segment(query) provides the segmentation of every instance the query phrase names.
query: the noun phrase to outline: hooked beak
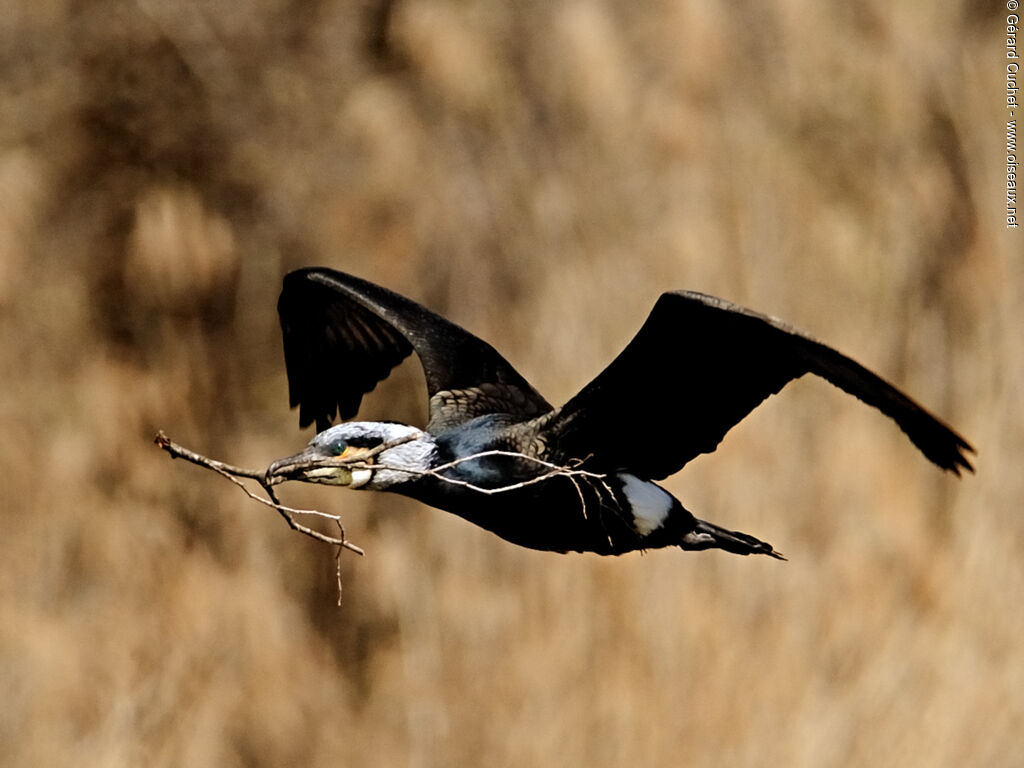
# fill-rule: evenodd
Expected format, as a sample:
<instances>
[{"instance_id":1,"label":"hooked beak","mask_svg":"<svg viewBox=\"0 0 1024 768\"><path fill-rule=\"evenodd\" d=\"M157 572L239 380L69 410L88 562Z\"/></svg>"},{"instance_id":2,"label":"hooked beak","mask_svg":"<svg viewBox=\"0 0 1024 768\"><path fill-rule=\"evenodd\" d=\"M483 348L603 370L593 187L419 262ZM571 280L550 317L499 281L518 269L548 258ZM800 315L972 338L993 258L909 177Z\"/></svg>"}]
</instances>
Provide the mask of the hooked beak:
<instances>
[{"instance_id":1,"label":"hooked beak","mask_svg":"<svg viewBox=\"0 0 1024 768\"><path fill-rule=\"evenodd\" d=\"M368 449L349 447L339 456L325 454L319 447L309 446L297 454L274 461L268 468L265 475L265 484L273 485L292 480L357 488L366 484L373 477L372 458Z\"/></svg>"}]
</instances>

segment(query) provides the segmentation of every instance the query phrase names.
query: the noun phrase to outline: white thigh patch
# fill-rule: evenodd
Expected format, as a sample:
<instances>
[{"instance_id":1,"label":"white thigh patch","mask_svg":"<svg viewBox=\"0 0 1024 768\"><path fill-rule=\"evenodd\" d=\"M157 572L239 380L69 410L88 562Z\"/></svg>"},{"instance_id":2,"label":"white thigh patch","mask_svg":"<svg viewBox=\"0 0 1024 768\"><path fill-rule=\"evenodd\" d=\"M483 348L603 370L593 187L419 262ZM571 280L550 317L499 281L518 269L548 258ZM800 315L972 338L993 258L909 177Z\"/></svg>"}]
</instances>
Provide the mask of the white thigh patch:
<instances>
[{"instance_id":1,"label":"white thigh patch","mask_svg":"<svg viewBox=\"0 0 1024 768\"><path fill-rule=\"evenodd\" d=\"M617 476L622 481L624 493L631 506L634 519L633 525L637 532L645 536L662 526L673 506L673 498L669 493L653 483L642 480L634 475L622 473Z\"/></svg>"}]
</instances>

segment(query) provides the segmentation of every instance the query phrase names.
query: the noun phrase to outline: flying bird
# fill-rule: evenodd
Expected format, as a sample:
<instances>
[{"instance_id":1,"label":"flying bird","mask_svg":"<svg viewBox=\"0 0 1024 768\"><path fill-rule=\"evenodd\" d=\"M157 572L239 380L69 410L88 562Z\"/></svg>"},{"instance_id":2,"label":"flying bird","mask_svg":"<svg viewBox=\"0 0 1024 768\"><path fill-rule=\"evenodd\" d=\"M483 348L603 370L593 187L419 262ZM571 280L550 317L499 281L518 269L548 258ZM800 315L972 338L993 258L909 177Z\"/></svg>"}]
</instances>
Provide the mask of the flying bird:
<instances>
[{"instance_id":1,"label":"flying bird","mask_svg":"<svg viewBox=\"0 0 1024 768\"><path fill-rule=\"evenodd\" d=\"M298 406L300 427L316 424L317 433L303 452L274 462L267 470L267 482L301 481L399 493L461 517L513 543L538 550L594 552L605 555L672 546L688 550L721 549L741 555L762 554L784 559L769 543L697 518L657 482L675 473L698 455L715 451L725 434L763 401L803 374L814 373L890 417L929 461L955 474L974 470L965 454L975 452L966 440L889 383L840 352L775 319L699 292L675 291L662 294L638 333L611 363L565 405L553 408L491 345L412 300L360 278L327 268L313 267L287 273L278 304L291 406ZM356 416L363 396L414 351L423 367L429 398L429 421L424 429L400 423L346 421Z\"/></svg>"}]
</instances>

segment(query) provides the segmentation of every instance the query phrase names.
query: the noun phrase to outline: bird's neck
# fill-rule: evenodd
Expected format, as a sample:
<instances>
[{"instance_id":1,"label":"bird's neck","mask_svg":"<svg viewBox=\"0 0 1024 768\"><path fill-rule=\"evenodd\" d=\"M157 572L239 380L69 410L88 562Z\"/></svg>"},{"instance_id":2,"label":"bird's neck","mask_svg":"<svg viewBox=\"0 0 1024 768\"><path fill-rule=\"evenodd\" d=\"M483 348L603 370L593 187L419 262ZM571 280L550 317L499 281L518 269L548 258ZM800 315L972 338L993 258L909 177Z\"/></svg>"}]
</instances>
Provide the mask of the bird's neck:
<instances>
[{"instance_id":1,"label":"bird's neck","mask_svg":"<svg viewBox=\"0 0 1024 768\"><path fill-rule=\"evenodd\" d=\"M438 461L438 451L436 442L429 433L421 432L417 438L399 444L380 453L375 462L377 466L371 479L364 487L370 490L387 491L399 491L421 479L429 476Z\"/></svg>"}]
</instances>

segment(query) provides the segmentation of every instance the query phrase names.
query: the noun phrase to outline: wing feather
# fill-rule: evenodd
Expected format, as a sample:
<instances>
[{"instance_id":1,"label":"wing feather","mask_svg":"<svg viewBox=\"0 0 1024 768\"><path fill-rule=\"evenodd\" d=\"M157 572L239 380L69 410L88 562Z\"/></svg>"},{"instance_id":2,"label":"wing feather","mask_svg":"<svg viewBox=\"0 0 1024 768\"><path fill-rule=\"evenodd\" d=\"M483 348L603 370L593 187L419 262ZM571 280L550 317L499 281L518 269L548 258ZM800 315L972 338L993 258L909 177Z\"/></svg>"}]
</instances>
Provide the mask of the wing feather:
<instances>
[{"instance_id":1,"label":"wing feather","mask_svg":"<svg viewBox=\"0 0 1024 768\"><path fill-rule=\"evenodd\" d=\"M491 345L415 302L375 284L335 270L315 267L297 270L286 275L278 306L282 329L291 407L299 406L300 427L315 423L318 432L328 427L337 415L346 420L355 417L364 394L370 391L414 350L422 363L431 402L430 428L434 431L458 425L479 414L480 407L453 407L444 394L448 391L498 387L513 395L505 400L488 402L486 407L530 419L552 408L533 388Z\"/></svg>"},{"instance_id":2,"label":"wing feather","mask_svg":"<svg viewBox=\"0 0 1024 768\"><path fill-rule=\"evenodd\" d=\"M655 480L673 474L699 454L713 452L728 431L768 397L778 392L789 382L809 372L818 375L892 418L926 457L939 466L958 474L961 469L973 470L964 453L974 450L963 438L893 386L848 357L776 319L701 293L682 291L663 294L636 336L610 365L548 421L551 438L559 453L572 457L591 456L590 465L608 469L625 469Z\"/></svg>"}]
</instances>

